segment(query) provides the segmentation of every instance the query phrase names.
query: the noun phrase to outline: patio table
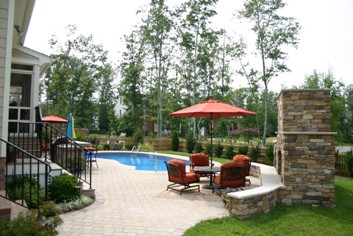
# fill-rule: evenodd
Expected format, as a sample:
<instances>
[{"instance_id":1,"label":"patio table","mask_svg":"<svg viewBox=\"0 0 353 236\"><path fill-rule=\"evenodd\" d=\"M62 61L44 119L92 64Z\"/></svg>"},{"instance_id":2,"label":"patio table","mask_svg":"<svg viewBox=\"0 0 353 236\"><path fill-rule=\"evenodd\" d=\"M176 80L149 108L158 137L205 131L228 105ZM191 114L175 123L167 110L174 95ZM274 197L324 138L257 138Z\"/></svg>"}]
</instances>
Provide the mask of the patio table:
<instances>
[{"instance_id":1,"label":"patio table","mask_svg":"<svg viewBox=\"0 0 353 236\"><path fill-rule=\"evenodd\" d=\"M202 172L210 175L210 180L209 184L201 186L203 187L201 188L208 189L213 189L213 178L216 173L220 171L220 167L214 166L213 167L209 166L201 166L199 167L194 167L194 171L197 175L198 172Z\"/></svg>"}]
</instances>

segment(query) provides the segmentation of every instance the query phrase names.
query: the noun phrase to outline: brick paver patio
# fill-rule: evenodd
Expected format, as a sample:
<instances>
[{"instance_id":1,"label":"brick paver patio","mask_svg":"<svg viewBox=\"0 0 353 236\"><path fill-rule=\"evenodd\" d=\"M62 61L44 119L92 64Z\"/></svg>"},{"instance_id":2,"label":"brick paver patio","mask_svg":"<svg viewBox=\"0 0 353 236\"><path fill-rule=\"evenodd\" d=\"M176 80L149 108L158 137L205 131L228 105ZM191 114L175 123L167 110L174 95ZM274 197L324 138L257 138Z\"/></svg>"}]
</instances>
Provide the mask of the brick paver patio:
<instances>
[{"instance_id":1,"label":"brick paver patio","mask_svg":"<svg viewBox=\"0 0 353 236\"><path fill-rule=\"evenodd\" d=\"M185 230L193 226L200 221L205 219L222 217L229 215L220 198L210 190L201 189L201 192L194 191L186 192L181 195L177 192L170 190L167 192L166 187L169 183L168 181L167 172L137 171L132 167L124 165L112 160L98 159L99 168L93 168L93 186L96 190L96 200L94 204L81 210L61 215L64 223L58 227L59 235L69 236L126 235L182 235ZM208 182L208 178L201 178L204 185Z\"/></svg>"}]
</instances>

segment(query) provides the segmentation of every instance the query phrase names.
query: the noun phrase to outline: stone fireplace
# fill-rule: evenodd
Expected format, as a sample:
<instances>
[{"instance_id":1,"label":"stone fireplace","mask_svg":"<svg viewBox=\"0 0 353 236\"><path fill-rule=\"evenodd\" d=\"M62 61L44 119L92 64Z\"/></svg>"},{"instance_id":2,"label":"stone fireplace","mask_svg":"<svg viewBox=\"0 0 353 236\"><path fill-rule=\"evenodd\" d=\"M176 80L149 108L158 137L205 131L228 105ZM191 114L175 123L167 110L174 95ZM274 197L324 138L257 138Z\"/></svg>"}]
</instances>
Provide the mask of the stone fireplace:
<instances>
[{"instance_id":1,"label":"stone fireplace","mask_svg":"<svg viewBox=\"0 0 353 236\"><path fill-rule=\"evenodd\" d=\"M335 132L331 132L330 119L331 115L330 102L330 90L307 89L303 90L292 89L290 90L282 90L278 96L277 100L278 106L278 129L277 140L275 148L275 166L285 188L280 190L278 194L278 202L290 205L295 204L334 206L334 189L335 167Z\"/></svg>"}]
</instances>

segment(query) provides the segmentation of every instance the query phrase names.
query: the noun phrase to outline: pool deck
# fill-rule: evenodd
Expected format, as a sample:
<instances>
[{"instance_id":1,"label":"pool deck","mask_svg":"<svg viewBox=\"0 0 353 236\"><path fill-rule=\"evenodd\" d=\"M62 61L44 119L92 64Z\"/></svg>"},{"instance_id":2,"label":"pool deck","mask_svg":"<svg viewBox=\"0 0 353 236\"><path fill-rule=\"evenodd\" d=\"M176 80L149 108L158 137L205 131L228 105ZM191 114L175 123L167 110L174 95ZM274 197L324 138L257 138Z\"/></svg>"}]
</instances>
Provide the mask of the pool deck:
<instances>
[{"instance_id":1,"label":"pool deck","mask_svg":"<svg viewBox=\"0 0 353 236\"><path fill-rule=\"evenodd\" d=\"M212 190L203 189L199 192L195 191L185 192L181 195L177 192L172 190L166 191L166 187L169 183L168 180L167 172L141 171L136 171L134 167L123 165L116 161L103 159L98 158L98 162L99 168L93 168L93 187L95 188L96 200L94 204L81 210L60 215L64 223L57 228L60 235L67 236L128 235L173 235L171 236L182 235L189 228L193 226L202 220L213 218L217 218L229 215L228 211L224 206L219 196L212 194ZM201 184L206 184L210 181L206 178L201 178Z\"/></svg>"}]
</instances>

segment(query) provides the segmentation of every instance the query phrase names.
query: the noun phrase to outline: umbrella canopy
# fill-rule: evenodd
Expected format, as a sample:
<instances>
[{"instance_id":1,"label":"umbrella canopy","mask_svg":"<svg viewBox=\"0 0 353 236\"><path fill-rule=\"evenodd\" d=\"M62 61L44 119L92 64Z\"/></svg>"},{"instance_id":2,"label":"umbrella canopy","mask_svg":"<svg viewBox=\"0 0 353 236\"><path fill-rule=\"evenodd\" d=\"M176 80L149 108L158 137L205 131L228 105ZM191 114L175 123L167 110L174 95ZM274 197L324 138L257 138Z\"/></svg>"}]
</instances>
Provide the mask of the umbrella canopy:
<instances>
[{"instance_id":1,"label":"umbrella canopy","mask_svg":"<svg viewBox=\"0 0 353 236\"><path fill-rule=\"evenodd\" d=\"M75 131L74 128L74 120L72 114L70 113L68 117L67 127L66 132L66 136L72 139L75 139L76 137Z\"/></svg>"},{"instance_id":2,"label":"umbrella canopy","mask_svg":"<svg viewBox=\"0 0 353 236\"><path fill-rule=\"evenodd\" d=\"M242 116L255 115L256 113L248 110L227 104L221 102L216 100L211 99L206 101L205 101L172 113L170 114L171 116L186 117L210 118L228 117L237 116Z\"/></svg>"},{"instance_id":3,"label":"umbrella canopy","mask_svg":"<svg viewBox=\"0 0 353 236\"><path fill-rule=\"evenodd\" d=\"M242 116L255 115L256 113L248 110L227 104L221 102L216 100L210 99L183 109L170 114L171 116L182 117L188 117L207 118L211 118L211 122L213 118L227 117ZM210 155L211 159L211 169L213 164L212 162L213 146L213 129L211 129L211 151Z\"/></svg>"},{"instance_id":4,"label":"umbrella canopy","mask_svg":"<svg viewBox=\"0 0 353 236\"><path fill-rule=\"evenodd\" d=\"M44 122L53 123L67 123L68 121L60 117L53 115L47 115L49 116L42 117L42 121Z\"/></svg>"}]
</instances>

